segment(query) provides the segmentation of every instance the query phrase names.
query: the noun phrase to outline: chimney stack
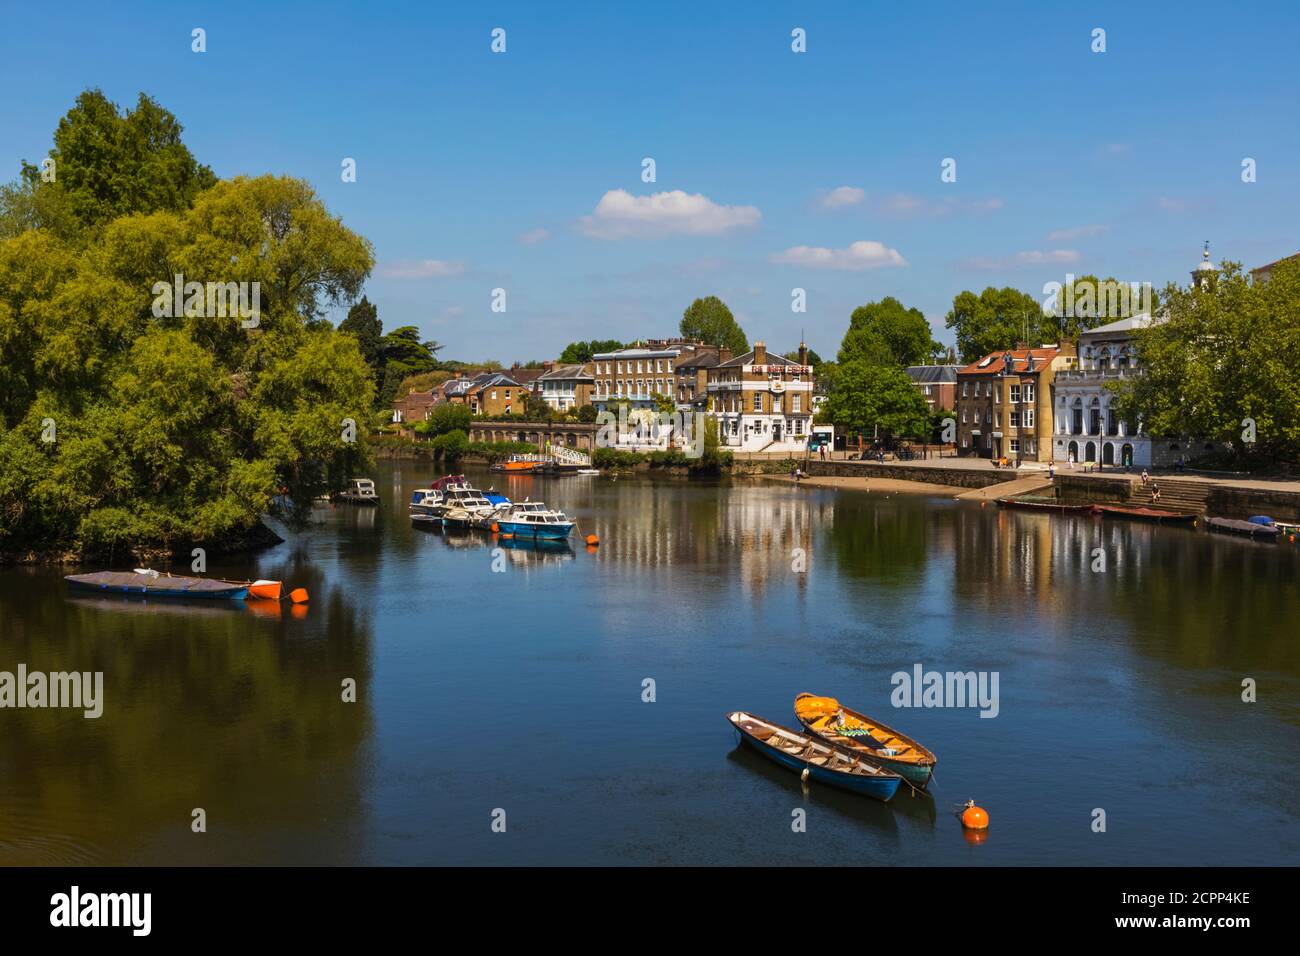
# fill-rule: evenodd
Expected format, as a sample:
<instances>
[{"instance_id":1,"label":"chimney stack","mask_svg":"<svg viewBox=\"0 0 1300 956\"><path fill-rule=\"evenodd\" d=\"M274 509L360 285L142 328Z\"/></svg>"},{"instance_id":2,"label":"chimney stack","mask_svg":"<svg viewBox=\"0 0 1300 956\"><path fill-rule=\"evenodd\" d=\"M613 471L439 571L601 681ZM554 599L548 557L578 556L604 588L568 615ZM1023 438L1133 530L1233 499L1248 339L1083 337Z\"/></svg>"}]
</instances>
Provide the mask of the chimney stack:
<instances>
[{"instance_id":1,"label":"chimney stack","mask_svg":"<svg viewBox=\"0 0 1300 956\"><path fill-rule=\"evenodd\" d=\"M805 343L801 341L798 352L798 356L799 364L804 367L808 366L808 349Z\"/></svg>"},{"instance_id":2,"label":"chimney stack","mask_svg":"<svg viewBox=\"0 0 1300 956\"><path fill-rule=\"evenodd\" d=\"M733 356L731 350L728 346L720 346L718 352L718 360L719 364L725 363L725 362L730 360Z\"/></svg>"},{"instance_id":3,"label":"chimney stack","mask_svg":"<svg viewBox=\"0 0 1300 956\"><path fill-rule=\"evenodd\" d=\"M754 344L754 357L753 364L759 365L763 365L767 364L767 355L764 341L756 341Z\"/></svg>"}]
</instances>

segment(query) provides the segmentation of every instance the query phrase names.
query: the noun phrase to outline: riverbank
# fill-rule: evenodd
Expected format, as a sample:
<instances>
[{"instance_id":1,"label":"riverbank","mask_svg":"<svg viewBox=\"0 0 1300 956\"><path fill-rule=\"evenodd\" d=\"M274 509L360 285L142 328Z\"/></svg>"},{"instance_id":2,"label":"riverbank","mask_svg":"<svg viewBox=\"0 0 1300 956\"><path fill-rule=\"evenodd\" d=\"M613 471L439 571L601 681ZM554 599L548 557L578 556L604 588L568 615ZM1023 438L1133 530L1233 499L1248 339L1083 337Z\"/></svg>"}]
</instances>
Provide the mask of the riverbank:
<instances>
[{"instance_id":1,"label":"riverbank","mask_svg":"<svg viewBox=\"0 0 1300 956\"><path fill-rule=\"evenodd\" d=\"M762 479L810 487L889 494L914 494L934 497L955 498L968 490L962 487L923 482L880 477L825 476L794 479L786 475L759 475Z\"/></svg>"},{"instance_id":2,"label":"riverbank","mask_svg":"<svg viewBox=\"0 0 1300 956\"><path fill-rule=\"evenodd\" d=\"M192 560L194 548L202 548L209 557L251 555L283 543L285 539L260 519L249 529L213 540L174 542L165 545L137 544L115 549L86 550L74 542L36 546L24 545L0 551L0 566L28 565L33 566L79 565L94 562L117 567L129 563L138 566L178 562L187 564Z\"/></svg>"}]
</instances>

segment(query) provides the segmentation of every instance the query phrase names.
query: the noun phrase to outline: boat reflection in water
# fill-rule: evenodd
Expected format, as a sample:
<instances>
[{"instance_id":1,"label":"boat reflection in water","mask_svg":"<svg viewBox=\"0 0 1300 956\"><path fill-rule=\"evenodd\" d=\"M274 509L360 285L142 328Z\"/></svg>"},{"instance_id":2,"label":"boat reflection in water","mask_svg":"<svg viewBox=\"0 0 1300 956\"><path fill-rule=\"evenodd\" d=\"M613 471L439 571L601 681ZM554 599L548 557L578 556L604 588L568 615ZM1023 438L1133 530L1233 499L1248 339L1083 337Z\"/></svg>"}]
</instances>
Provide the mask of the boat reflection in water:
<instances>
[{"instance_id":1,"label":"boat reflection in water","mask_svg":"<svg viewBox=\"0 0 1300 956\"><path fill-rule=\"evenodd\" d=\"M412 527L441 540L447 548L455 550L490 550L501 549L508 554L510 562L514 564L549 563L573 559L574 551L568 540L522 538L472 528L452 526L443 527L436 522L413 523Z\"/></svg>"}]
</instances>

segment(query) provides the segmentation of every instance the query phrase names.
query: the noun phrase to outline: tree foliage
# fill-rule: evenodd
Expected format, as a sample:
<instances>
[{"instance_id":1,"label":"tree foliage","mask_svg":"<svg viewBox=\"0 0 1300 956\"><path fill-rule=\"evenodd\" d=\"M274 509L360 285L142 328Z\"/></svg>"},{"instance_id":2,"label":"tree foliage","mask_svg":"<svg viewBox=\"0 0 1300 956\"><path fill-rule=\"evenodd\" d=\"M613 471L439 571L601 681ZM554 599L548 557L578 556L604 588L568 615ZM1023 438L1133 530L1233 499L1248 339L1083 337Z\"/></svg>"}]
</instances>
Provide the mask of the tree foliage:
<instances>
[{"instance_id":1,"label":"tree foliage","mask_svg":"<svg viewBox=\"0 0 1300 956\"><path fill-rule=\"evenodd\" d=\"M872 302L854 309L837 357L839 364L859 361L902 368L923 364L942 347L933 340L928 320L920 310L906 307L894 297L887 297L878 302Z\"/></svg>"},{"instance_id":2,"label":"tree foliage","mask_svg":"<svg viewBox=\"0 0 1300 956\"><path fill-rule=\"evenodd\" d=\"M167 548L194 541L235 541L253 532L279 491L287 492L300 519L315 495L340 486L362 457L360 440L370 419L373 386L355 337L336 332L319 319L325 308L355 299L374 262L370 245L330 215L305 181L269 176L216 182L200 192L209 177L179 142L179 123L146 98L124 120L93 90L83 95L56 132L57 184L40 182L33 195L55 188L74 215L78 229L24 228L0 244L0 553L28 548L97 551ZM171 284L177 274L199 283L258 283L260 304L256 326L246 328L238 314L155 315L155 283ZM356 423L356 443L345 440L347 419Z\"/></svg>"},{"instance_id":3,"label":"tree foliage","mask_svg":"<svg viewBox=\"0 0 1300 956\"><path fill-rule=\"evenodd\" d=\"M869 433L878 428L885 435L925 435L929 430L929 415L928 406L906 373L898 368L857 359L844 363L837 363L834 385L818 418L849 432Z\"/></svg>"},{"instance_id":4,"label":"tree foliage","mask_svg":"<svg viewBox=\"0 0 1300 956\"><path fill-rule=\"evenodd\" d=\"M623 343L617 340L593 340L586 342L580 341L569 343L558 357L557 364L584 364L592 360L594 355L618 350L624 347Z\"/></svg>"},{"instance_id":5,"label":"tree foliage","mask_svg":"<svg viewBox=\"0 0 1300 956\"><path fill-rule=\"evenodd\" d=\"M1236 263L1224 263L1222 273L1209 290L1169 285L1161 296L1163 319L1135 333L1142 374L1114 386L1122 413L1132 421L1140 417L1147 432L1156 436L1204 438L1229 444L1241 459L1265 464L1280 460L1300 462L1300 378L1295 369L1300 350L1300 262L1288 261L1276 266L1268 283L1252 284ZM1253 429L1254 442L1245 440Z\"/></svg>"},{"instance_id":6,"label":"tree foliage","mask_svg":"<svg viewBox=\"0 0 1300 956\"><path fill-rule=\"evenodd\" d=\"M730 348L733 355L740 355L749 351L749 345L744 333L728 307L716 295L703 298L697 298L684 312L679 328L683 337L700 340L711 345Z\"/></svg>"},{"instance_id":7,"label":"tree foliage","mask_svg":"<svg viewBox=\"0 0 1300 956\"><path fill-rule=\"evenodd\" d=\"M1055 325L1044 313L1040 303L1031 295L1009 287L999 290L989 286L979 296L968 290L960 293L953 299L953 306L946 317L946 327L956 331L957 349L962 363L974 362L991 352L1014 348L1020 341L1035 345L1057 341Z\"/></svg>"}]
</instances>

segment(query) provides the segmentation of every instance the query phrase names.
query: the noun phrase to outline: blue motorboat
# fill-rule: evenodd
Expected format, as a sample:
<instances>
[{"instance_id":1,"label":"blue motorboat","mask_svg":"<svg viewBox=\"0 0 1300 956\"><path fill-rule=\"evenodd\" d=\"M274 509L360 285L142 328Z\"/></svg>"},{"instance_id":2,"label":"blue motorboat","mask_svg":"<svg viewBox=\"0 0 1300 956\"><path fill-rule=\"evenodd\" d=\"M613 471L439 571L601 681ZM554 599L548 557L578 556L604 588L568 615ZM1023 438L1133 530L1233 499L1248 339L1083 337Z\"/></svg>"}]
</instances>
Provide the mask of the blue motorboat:
<instances>
[{"instance_id":1,"label":"blue motorboat","mask_svg":"<svg viewBox=\"0 0 1300 956\"><path fill-rule=\"evenodd\" d=\"M562 512L551 510L542 502L516 502L506 515L497 519L497 530L504 535L512 535L518 538L531 538L551 540L566 540L574 529L574 523Z\"/></svg>"}]
</instances>

